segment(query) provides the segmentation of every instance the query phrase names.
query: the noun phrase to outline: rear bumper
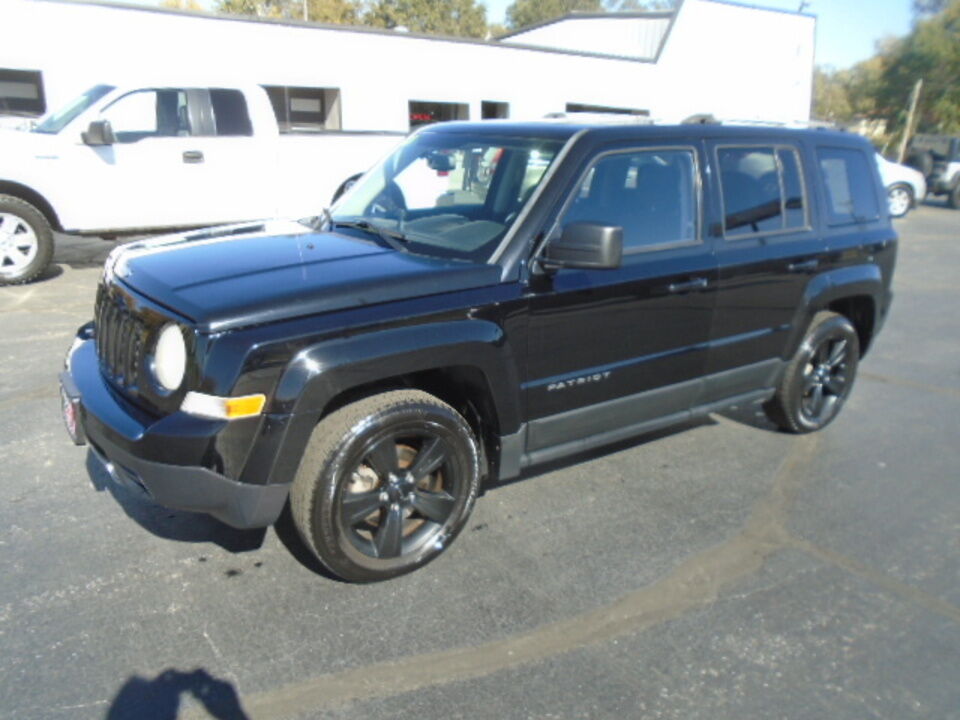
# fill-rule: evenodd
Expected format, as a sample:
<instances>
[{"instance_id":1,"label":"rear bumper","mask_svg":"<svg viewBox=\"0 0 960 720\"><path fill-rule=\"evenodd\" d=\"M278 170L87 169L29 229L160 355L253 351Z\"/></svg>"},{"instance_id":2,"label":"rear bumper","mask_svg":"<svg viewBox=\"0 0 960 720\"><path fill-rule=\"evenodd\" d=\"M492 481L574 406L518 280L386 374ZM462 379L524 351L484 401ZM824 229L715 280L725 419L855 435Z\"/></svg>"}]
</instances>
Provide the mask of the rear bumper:
<instances>
[{"instance_id":1,"label":"rear bumper","mask_svg":"<svg viewBox=\"0 0 960 720\"><path fill-rule=\"evenodd\" d=\"M113 481L146 494L159 504L169 508L209 514L236 528L267 527L277 519L287 499L289 483L258 485L235 481L202 464L217 434L226 426L225 422L198 419L179 412L156 421L145 416L114 393L100 373L93 341L81 339L71 351L61 381L66 403L73 406L78 427L75 442L89 445Z\"/></svg>"}]
</instances>

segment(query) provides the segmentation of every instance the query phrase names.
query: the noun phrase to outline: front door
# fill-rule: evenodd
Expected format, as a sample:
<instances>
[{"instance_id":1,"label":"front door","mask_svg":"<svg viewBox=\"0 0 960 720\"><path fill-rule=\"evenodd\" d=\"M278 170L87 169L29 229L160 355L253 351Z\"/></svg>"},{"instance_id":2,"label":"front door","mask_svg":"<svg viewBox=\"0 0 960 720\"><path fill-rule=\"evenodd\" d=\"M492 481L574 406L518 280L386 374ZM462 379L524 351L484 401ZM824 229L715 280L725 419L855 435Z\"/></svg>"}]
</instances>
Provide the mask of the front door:
<instances>
[{"instance_id":1,"label":"front door","mask_svg":"<svg viewBox=\"0 0 960 720\"><path fill-rule=\"evenodd\" d=\"M604 149L588 164L549 235L554 238L571 222L590 222L624 228L624 255L620 268L609 270L560 269L551 275L534 277L530 287L528 360L523 392L529 427L526 447L536 460L587 438L617 439L634 433L653 420L668 417L681 418L699 399L713 311L716 280L715 258L701 230L700 153L694 146L631 146Z\"/></svg>"},{"instance_id":2,"label":"front door","mask_svg":"<svg viewBox=\"0 0 960 720\"><path fill-rule=\"evenodd\" d=\"M100 117L110 121L116 137L115 144L104 146L76 145L76 167L78 174L74 192L84 199L77 215L80 220L77 224L82 229L151 228L182 226L202 222L204 189L208 184L204 165L195 161L198 148L187 98L187 90L163 88L135 91L122 96L103 110Z\"/></svg>"}]
</instances>

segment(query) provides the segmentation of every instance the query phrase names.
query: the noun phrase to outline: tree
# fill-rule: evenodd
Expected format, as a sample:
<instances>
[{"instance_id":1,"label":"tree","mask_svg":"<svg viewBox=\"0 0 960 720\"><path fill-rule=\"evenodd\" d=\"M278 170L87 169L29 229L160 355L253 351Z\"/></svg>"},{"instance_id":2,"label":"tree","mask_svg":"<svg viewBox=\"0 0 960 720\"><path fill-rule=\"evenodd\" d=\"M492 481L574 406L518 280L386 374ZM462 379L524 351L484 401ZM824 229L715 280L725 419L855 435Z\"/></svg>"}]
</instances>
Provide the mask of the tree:
<instances>
[{"instance_id":1,"label":"tree","mask_svg":"<svg viewBox=\"0 0 960 720\"><path fill-rule=\"evenodd\" d=\"M362 17L362 23L376 27L389 28L404 27L413 32L428 34L482 38L487 36L486 7L475 0L447 0L440 2L433 0L374 0Z\"/></svg>"},{"instance_id":2,"label":"tree","mask_svg":"<svg viewBox=\"0 0 960 720\"><path fill-rule=\"evenodd\" d=\"M665 10L675 7L675 0L515 0L506 10L507 27L514 30L557 18L575 12L624 12L646 10Z\"/></svg>"},{"instance_id":3,"label":"tree","mask_svg":"<svg viewBox=\"0 0 960 720\"><path fill-rule=\"evenodd\" d=\"M204 7L196 0L162 0L160 7L171 9L195 11L203 11Z\"/></svg>"},{"instance_id":4,"label":"tree","mask_svg":"<svg viewBox=\"0 0 960 720\"><path fill-rule=\"evenodd\" d=\"M847 87L840 72L817 66L814 71L813 86L813 115L815 119L833 122L844 122L852 119L853 115Z\"/></svg>"},{"instance_id":5,"label":"tree","mask_svg":"<svg viewBox=\"0 0 960 720\"><path fill-rule=\"evenodd\" d=\"M218 0L216 8L219 13L249 15L273 18L304 19L304 0ZM307 20L335 24L356 24L359 20L359 4L353 0L306 0ZM195 0L170 0L174 2L195 2Z\"/></svg>"},{"instance_id":6,"label":"tree","mask_svg":"<svg viewBox=\"0 0 960 720\"><path fill-rule=\"evenodd\" d=\"M929 18L918 21L912 32L891 48L884 60L884 68L875 97L878 110L901 127L905 121L907 100L913 86L920 77L925 81L918 109L918 127L919 131L950 133L960 132L960 0L943 0L943 10Z\"/></svg>"},{"instance_id":7,"label":"tree","mask_svg":"<svg viewBox=\"0 0 960 720\"><path fill-rule=\"evenodd\" d=\"M603 10L602 0L515 0L506 10L507 27L511 29L518 29L563 16L575 11L599 12Z\"/></svg>"}]
</instances>

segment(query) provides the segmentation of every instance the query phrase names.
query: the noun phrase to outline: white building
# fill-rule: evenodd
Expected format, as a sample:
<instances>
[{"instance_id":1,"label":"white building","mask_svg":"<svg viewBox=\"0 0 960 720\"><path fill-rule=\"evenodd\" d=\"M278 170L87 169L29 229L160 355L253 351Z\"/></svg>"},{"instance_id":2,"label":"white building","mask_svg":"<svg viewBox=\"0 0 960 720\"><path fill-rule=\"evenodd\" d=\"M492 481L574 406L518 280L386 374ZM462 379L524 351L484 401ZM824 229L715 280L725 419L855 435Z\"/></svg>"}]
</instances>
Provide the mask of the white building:
<instances>
[{"instance_id":1,"label":"white building","mask_svg":"<svg viewBox=\"0 0 960 720\"><path fill-rule=\"evenodd\" d=\"M725 118L795 121L809 118L814 50L815 18L809 15L740 5L722 0L679 0L677 11L596 15L576 14L519 31L499 41L486 42L309 23L241 18L76 0L3 0L0 4L4 41L0 45L0 111L37 115L55 109L95 83L141 83L150 78L214 74L268 87L277 113L286 129L406 132L421 122L438 119L537 118L556 111L616 109L673 121L701 112Z\"/></svg>"}]
</instances>

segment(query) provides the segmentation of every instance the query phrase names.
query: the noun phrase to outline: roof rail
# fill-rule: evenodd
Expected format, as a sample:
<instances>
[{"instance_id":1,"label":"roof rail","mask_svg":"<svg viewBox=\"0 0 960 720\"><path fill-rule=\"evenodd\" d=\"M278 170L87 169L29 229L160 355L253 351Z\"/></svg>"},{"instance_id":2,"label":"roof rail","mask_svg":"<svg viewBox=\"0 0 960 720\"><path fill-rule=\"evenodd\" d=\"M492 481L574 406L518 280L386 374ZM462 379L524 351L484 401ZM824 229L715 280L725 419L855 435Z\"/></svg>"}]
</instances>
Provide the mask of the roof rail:
<instances>
[{"instance_id":1,"label":"roof rail","mask_svg":"<svg viewBox=\"0 0 960 720\"><path fill-rule=\"evenodd\" d=\"M778 127L783 128L806 128L824 130L838 130L843 131L842 127L830 122L817 120L804 120L782 121L755 119L719 118L709 113L698 113L684 119L680 124L708 124L754 126Z\"/></svg>"}]
</instances>

